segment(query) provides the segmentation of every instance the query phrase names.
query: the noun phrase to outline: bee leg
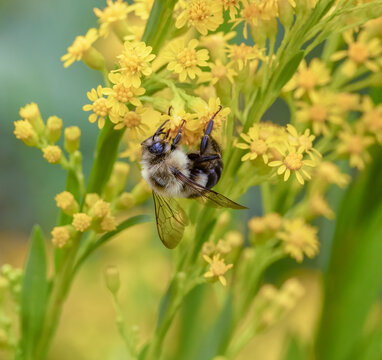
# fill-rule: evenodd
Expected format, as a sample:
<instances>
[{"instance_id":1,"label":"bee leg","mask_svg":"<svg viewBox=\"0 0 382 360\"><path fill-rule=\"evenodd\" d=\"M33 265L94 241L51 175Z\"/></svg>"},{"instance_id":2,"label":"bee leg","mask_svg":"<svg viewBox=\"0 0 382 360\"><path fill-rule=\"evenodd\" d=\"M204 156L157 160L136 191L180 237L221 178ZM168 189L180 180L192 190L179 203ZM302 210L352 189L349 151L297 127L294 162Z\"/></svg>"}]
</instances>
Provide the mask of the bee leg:
<instances>
[{"instance_id":1,"label":"bee leg","mask_svg":"<svg viewBox=\"0 0 382 360\"><path fill-rule=\"evenodd\" d=\"M197 163L207 162L210 161L214 160L219 159L221 158L220 154L213 154L215 155L211 155L203 157L199 157L199 158L195 160L193 160Z\"/></svg>"},{"instance_id":2,"label":"bee leg","mask_svg":"<svg viewBox=\"0 0 382 360\"><path fill-rule=\"evenodd\" d=\"M200 155L202 155L205 151L206 150L209 138L210 133L211 134L213 127L214 123L213 120L220 111L221 111L222 107L223 106L219 106L219 108L216 112L211 118L208 123L207 126L204 136L202 138L200 149Z\"/></svg>"},{"instance_id":3,"label":"bee leg","mask_svg":"<svg viewBox=\"0 0 382 360\"><path fill-rule=\"evenodd\" d=\"M183 120L181 125L176 136L175 137L171 146L171 149L174 149L176 145L180 140L182 135L182 130L184 125L186 121L184 120Z\"/></svg>"},{"instance_id":4,"label":"bee leg","mask_svg":"<svg viewBox=\"0 0 382 360\"><path fill-rule=\"evenodd\" d=\"M165 132L162 131L164 126L169 120L166 120L165 122L161 124L161 125L156 131L153 136L153 138L154 140L154 137L165 133Z\"/></svg>"}]
</instances>

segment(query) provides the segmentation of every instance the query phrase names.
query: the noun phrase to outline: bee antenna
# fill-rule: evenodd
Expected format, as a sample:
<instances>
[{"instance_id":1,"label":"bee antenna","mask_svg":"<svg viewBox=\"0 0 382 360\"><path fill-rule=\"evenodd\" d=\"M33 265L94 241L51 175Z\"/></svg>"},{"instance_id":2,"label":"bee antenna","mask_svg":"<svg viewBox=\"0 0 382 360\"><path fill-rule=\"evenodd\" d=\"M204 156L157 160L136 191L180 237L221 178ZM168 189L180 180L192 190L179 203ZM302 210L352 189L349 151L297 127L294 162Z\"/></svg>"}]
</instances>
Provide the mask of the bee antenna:
<instances>
[{"instance_id":1,"label":"bee antenna","mask_svg":"<svg viewBox=\"0 0 382 360\"><path fill-rule=\"evenodd\" d=\"M170 107L168 109L168 115L170 116L171 115L171 111L173 107L172 106L171 104Z\"/></svg>"},{"instance_id":2,"label":"bee antenna","mask_svg":"<svg viewBox=\"0 0 382 360\"><path fill-rule=\"evenodd\" d=\"M223 106L219 105L219 108L214 114L211 118L210 120L213 120L216 116L222 109L222 107Z\"/></svg>"}]
</instances>

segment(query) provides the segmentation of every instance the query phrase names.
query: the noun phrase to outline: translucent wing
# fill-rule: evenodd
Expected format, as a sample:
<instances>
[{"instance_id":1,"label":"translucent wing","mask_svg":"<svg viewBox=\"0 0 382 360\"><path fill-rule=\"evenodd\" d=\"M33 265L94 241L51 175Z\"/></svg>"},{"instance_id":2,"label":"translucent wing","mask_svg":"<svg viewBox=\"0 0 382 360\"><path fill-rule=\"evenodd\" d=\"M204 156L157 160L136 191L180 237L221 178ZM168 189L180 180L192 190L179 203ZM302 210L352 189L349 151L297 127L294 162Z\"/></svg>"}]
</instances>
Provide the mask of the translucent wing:
<instances>
[{"instance_id":1,"label":"translucent wing","mask_svg":"<svg viewBox=\"0 0 382 360\"><path fill-rule=\"evenodd\" d=\"M218 207L237 209L248 209L245 207L212 190L206 188L200 185L187 177L178 170L173 169L173 172L176 177L185 184L193 189L202 199L206 201L206 204L211 205L209 206L220 208Z\"/></svg>"},{"instance_id":2,"label":"translucent wing","mask_svg":"<svg viewBox=\"0 0 382 360\"><path fill-rule=\"evenodd\" d=\"M158 233L160 238L162 242L167 248L171 249L175 248L183 237L184 229L188 224L188 220L187 216L176 200L172 198L163 197L153 191L153 196L155 207L156 220Z\"/></svg>"}]
</instances>

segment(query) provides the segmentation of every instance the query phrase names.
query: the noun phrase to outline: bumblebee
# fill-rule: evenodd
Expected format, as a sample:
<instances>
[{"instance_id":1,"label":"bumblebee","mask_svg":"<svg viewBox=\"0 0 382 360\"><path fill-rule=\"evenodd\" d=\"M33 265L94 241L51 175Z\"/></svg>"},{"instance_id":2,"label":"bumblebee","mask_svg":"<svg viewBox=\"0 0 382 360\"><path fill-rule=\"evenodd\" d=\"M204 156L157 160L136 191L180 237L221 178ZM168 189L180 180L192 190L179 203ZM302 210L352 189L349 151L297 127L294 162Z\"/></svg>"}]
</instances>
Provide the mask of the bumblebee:
<instances>
[{"instance_id":1,"label":"bumblebee","mask_svg":"<svg viewBox=\"0 0 382 360\"><path fill-rule=\"evenodd\" d=\"M188 223L186 214L175 199L180 198L200 198L208 205L215 207L220 207L238 209L247 209L211 189L217 184L222 174L223 166L220 147L211 134L214 123L214 119L222 107L220 106L219 110L212 116L208 123L204 134L201 140L199 151L195 151L187 153L179 145L185 120L182 123L171 144L168 138L169 132L163 131L168 119L157 129L154 135L142 142L142 175L153 190L157 228L160 239L167 248L171 249L176 247L183 236L184 230Z\"/></svg>"}]
</instances>

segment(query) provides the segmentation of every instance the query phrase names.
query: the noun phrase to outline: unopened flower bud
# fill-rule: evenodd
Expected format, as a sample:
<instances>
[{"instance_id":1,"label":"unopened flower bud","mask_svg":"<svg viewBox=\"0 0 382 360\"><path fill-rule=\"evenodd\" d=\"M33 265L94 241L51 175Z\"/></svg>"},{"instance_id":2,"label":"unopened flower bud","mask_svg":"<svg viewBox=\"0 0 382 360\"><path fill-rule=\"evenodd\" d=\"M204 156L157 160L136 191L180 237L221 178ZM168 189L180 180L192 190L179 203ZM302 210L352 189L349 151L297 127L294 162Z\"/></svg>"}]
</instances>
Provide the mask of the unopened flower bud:
<instances>
[{"instance_id":1,"label":"unopened flower bud","mask_svg":"<svg viewBox=\"0 0 382 360\"><path fill-rule=\"evenodd\" d=\"M90 216L84 213L77 213L73 215L73 219L72 224L75 229L80 232L84 232L90 228L91 222L92 220Z\"/></svg>"},{"instance_id":2,"label":"unopened flower bud","mask_svg":"<svg viewBox=\"0 0 382 360\"><path fill-rule=\"evenodd\" d=\"M40 135L44 133L45 126L41 117L41 115L37 104L33 102L29 104L28 104L24 107L20 109L19 113L22 118L30 123L37 133L38 134Z\"/></svg>"},{"instance_id":3,"label":"unopened flower bud","mask_svg":"<svg viewBox=\"0 0 382 360\"><path fill-rule=\"evenodd\" d=\"M14 133L17 139L21 140L28 146L38 147L38 138L37 134L35 130L29 122L25 120L17 120L19 121L14 121L14 127L15 125Z\"/></svg>"},{"instance_id":4,"label":"unopened flower bud","mask_svg":"<svg viewBox=\"0 0 382 360\"><path fill-rule=\"evenodd\" d=\"M105 271L104 276L105 274L105 279L106 285L109 290L111 293L116 294L118 291L120 287L120 277L118 268L114 266L108 266Z\"/></svg>"},{"instance_id":5,"label":"unopened flower bud","mask_svg":"<svg viewBox=\"0 0 382 360\"><path fill-rule=\"evenodd\" d=\"M69 226L57 226L59 227L54 227L52 231L51 232L53 245L58 248L62 248L70 245L71 233Z\"/></svg>"},{"instance_id":6,"label":"unopened flower bud","mask_svg":"<svg viewBox=\"0 0 382 360\"><path fill-rule=\"evenodd\" d=\"M79 206L73 195L69 192L65 191L60 193L55 196L56 205L66 214L71 216L79 211Z\"/></svg>"},{"instance_id":7,"label":"unopened flower bud","mask_svg":"<svg viewBox=\"0 0 382 360\"><path fill-rule=\"evenodd\" d=\"M59 146L53 145L49 145L42 149L43 155L43 156L48 162L52 164L56 164L60 163L62 155L62 152Z\"/></svg>"},{"instance_id":8,"label":"unopened flower bud","mask_svg":"<svg viewBox=\"0 0 382 360\"><path fill-rule=\"evenodd\" d=\"M100 199L96 201L92 207L91 212L93 216L100 219L105 217L106 216L111 214L111 211L110 204L101 199Z\"/></svg>"},{"instance_id":9,"label":"unopened flower bud","mask_svg":"<svg viewBox=\"0 0 382 360\"><path fill-rule=\"evenodd\" d=\"M127 192L125 192L121 194L117 201L117 203L116 205L118 209L123 210L128 210L134 207L135 203L135 202L134 198L132 194Z\"/></svg>"},{"instance_id":10,"label":"unopened flower bud","mask_svg":"<svg viewBox=\"0 0 382 360\"><path fill-rule=\"evenodd\" d=\"M141 179L141 180L133 189L131 193L133 196L136 204L140 204L142 203L150 197L152 191L150 187L145 180Z\"/></svg>"},{"instance_id":11,"label":"unopened flower bud","mask_svg":"<svg viewBox=\"0 0 382 360\"><path fill-rule=\"evenodd\" d=\"M80 139L81 131L79 127L75 126L70 126L72 127L67 127L64 132L64 146L65 150L69 153L73 153L75 151L79 149L80 143Z\"/></svg>"},{"instance_id":12,"label":"unopened flower bud","mask_svg":"<svg viewBox=\"0 0 382 360\"><path fill-rule=\"evenodd\" d=\"M46 132L46 136L47 140L51 143L56 143L59 139L61 135L62 125L63 127L63 120L56 116L50 116L47 121Z\"/></svg>"},{"instance_id":13,"label":"unopened flower bud","mask_svg":"<svg viewBox=\"0 0 382 360\"><path fill-rule=\"evenodd\" d=\"M116 220L113 216L109 215L108 215L104 217L101 222L101 228L102 232L107 232L115 230L117 225L116 224Z\"/></svg>"}]
</instances>

